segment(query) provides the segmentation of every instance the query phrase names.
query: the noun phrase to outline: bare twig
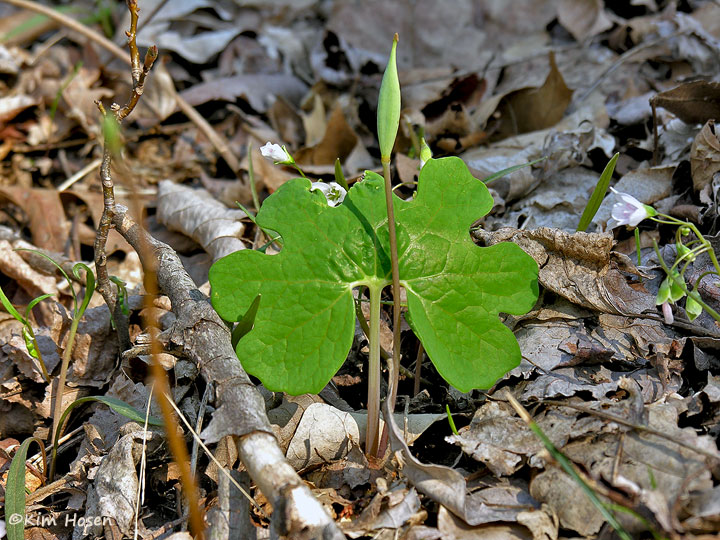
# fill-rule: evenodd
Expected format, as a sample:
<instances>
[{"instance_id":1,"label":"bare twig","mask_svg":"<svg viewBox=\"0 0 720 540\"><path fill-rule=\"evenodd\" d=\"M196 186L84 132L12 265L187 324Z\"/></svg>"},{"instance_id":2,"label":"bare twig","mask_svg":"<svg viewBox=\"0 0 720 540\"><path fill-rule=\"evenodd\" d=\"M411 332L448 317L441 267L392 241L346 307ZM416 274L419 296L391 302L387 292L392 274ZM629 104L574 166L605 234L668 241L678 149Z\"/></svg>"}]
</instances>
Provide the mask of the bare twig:
<instances>
[{"instance_id":1,"label":"bare twig","mask_svg":"<svg viewBox=\"0 0 720 540\"><path fill-rule=\"evenodd\" d=\"M98 291L103 296L117 326L121 349L125 350L130 344L126 318L117 304L116 287L111 283L107 270L106 244L112 221L112 215L115 205L114 185L110 172L110 166L113 156L113 148L117 146L114 140L118 135L110 132L112 124L109 124L108 114L101 103L97 102L98 107L103 115L104 119L103 127L104 139L103 157L100 169L104 203L103 213L99 224L94 247ZM124 108L114 103L111 108L114 114L114 118L118 125L133 111L143 93L146 78L158 54L157 46L148 48L142 66L140 62L140 55L136 42L138 15L137 0L127 0L131 18L130 30L126 32L130 54L130 60L132 79L132 93Z\"/></svg>"},{"instance_id":2,"label":"bare twig","mask_svg":"<svg viewBox=\"0 0 720 540\"><path fill-rule=\"evenodd\" d=\"M159 289L169 297L177 320L169 336L169 346L196 364L205 380L216 386L216 410L211 421L201 435L207 444L216 442L226 435L235 436L241 459L255 482L274 508L273 525L280 533L292 538L319 538L340 539L344 537L330 517L312 495L302 480L287 462L274 436L265 412L264 401L238 361L231 343L230 331L210 305L206 296L198 290L173 249L152 237L127 215L127 208L117 204L112 221L116 229L139 254L143 268L152 269L157 274Z\"/></svg>"},{"instance_id":3,"label":"bare twig","mask_svg":"<svg viewBox=\"0 0 720 540\"><path fill-rule=\"evenodd\" d=\"M594 415L611 421L627 427L659 437L692 451L712 459L717 462L720 462L720 456L704 449L692 445L681 440L676 437L654 429L645 425L635 423L614 414L588 407L560 401L546 400L542 400L541 403L561 407L566 407L588 414Z\"/></svg>"},{"instance_id":4,"label":"bare twig","mask_svg":"<svg viewBox=\"0 0 720 540\"><path fill-rule=\"evenodd\" d=\"M96 102L104 117L103 128L104 137L103 158L100 171L103 191L104 207L95 242L95 258L98 288L114 317L123 349L130 345L126 319L117 303L116 289L110 281L106 266L107 260L105 249L109 231L113 225L115 206L114 186L110 170L111 160L117 152L117 126L133 111L143 93L146 78L158 54L156 45L149 48L141 65L136 41L138 10L137 0L126 0L131 18L130 28L127 32L132 79L132 92L127 104L122 108L114 103L111 108L113 115L111 119L101 103ZM158 391L158 400L166 426L166 435L173 458L179 469L183 490L189 510L189 526L195 538L203 538L204 522L198 494L197 485L190 468L188 451L179 429L170 400L170 388L167 376L158 359L163 345L156 339L151 342L152 363L151 368ZM151 297L157 291L157 278L154 267L145 267L145 288ZM158 321L151 314L145 322L150 329L158 327ZM134 247L139 254L149 250L149 245L141 244Z\"/></svg>"},{"instance_id":5,"label":"bare twig","mask_svg":"<svg viewBox=\"0 0 720 540\"><path fill-rule=\"evenodd\" d=\"M686 30L675 32L675 33L642 43L626 51L622 54L606 68L580 96L573 100L564 115L568 116L577 110L580 104L588 98L606 78L632 57L645 50L667 42L668 40L690 32Z\"/></svg>"}]
</instances>

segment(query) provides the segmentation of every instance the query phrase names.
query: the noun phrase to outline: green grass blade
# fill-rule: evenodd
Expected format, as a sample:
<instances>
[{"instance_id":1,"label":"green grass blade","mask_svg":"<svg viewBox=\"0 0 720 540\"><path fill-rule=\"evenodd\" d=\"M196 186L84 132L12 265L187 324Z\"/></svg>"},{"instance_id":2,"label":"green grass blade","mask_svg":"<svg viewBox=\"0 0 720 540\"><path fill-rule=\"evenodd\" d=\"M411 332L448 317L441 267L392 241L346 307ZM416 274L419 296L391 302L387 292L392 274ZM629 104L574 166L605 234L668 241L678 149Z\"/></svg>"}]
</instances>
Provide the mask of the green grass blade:
<instances>
[{"instance_id":1,"label":"green grass blade","mask_svg":"<svg viewBox=\"0 0 720 540\"><path fill-rule=\"evenodd\" d=\"M38 250L25 248L18 248L14 251L26 251L34 253L46 259L54 265L60 272L67 281L74 300L74 304L77 308L77 298L74 290L72 281L68 275L64 270L60 264L51 257L44 253Z\"/></svg>"},{"instance_id":2,"label":"green grass blade","mask_svg":"<svg viewBox=\"0 0 720 540\"><path fill-rule=\"evenodd\" d=\"M245 314L232 331L232 346L235 348L240 339L245 335L252 330L259 306L261 298L261 294L258 294Z\"/></svg>"},{"instance_id":3,"label":"green grass blade","mask_svg":"<svg viewBox=\"0 0 720 540\"><path fill-rule=\"evenodd\" d=\"M7 297L0 286L0 302L5 308L7 312L24 325L27 326L28 322L20 314L12 304Z\"/></svg>"},{"instance_id":4,"label":"green grass blade","mask_svg":"<svg viewBox=\"0 0 720 540\"><path fill-rule=\"evenodd\" d=\"M73 71L66 79L61 85L57 91L54 99L52 103L49 111L49 115L51 122L54 122L55 117L60 98L61 98L63 93L71 83L77 75L84 62L80 61L75 64Z\"/></svg>"},{"instance_id":5,"label":"green grass blade","mask_svg":"<svg viewBox=\"0 0 720 540\"><path fill-rule=\"evenodd\" d=\"M452 433L456 435L459 435L450 411L449 405L446 404L446 412L448 420Z\"/></svg>"},{"instance_id":6,"label":"green grass blade","mask_svg":"<svg viewBox=\"0 0 720 540\"><path fill-rule=\"evenodd\" d=\"M45 24L48 20L48 16L37 14L30 17L22 23L16 26L4 34L0 34L0 43L6 42L14 37L26 32L30 31L36 27ZM52 9L60 13L69 14L79 11L79 7L67 6L59 6Z\"/></svg>"},{"instance_id":7,"label":"green grass blade","mask_svg":"<svg viewBox=\"0 0 720 540\"><path fill-rule=\"evenodd\" d=\"M120 306L121 312L126 316L130 316L130 308L128 302L128 294L126 286L126 282L116 276L111 276L110 279L117 287L117 301Z\"/></svg>"},{"instance_id":8,"label":"green grass blade","mask_svg":"<svg viewBox=\"0 0 720 540\"><path fill-rule=\"evenodd\" d=\"M85 279L86 285L83 300L79 308L76 305L76 312L75 316L79 318L83 315L91 299L95 289L95 276L88 266L83 263L76 263L73 267L72 271L76 278L81 281L82 279L79 274L80 269L84 269L86 274Z\"/></svg>"},{"instance_id":9,"label":"green grass blade","mask_svg":"<svg viewBox=\"0 0 720 540\"><path fill-rule=\"evenodd\" d=\"M71 411L77 406L90 401L97 401L106 405L116 412L138 423L144 424L145 420L145 414L124 402L116 398L105 396L88 396L76 400L67 407L60 418L57 431L54 435L53 446L53 458L56 451L58 441L65 421ZM163 426L164 422L159 418L151 416L148 419L148 424L154 426Z\"/></svg>"},{"instance_id":10,"label":"green grass blade","mask_svg":"<svg viewBox=\"0 0 720 540\"><path fill-rule=\"evenodd\" d=\"M24 440L16 452L11 463L7 479L5 495L5 510L6 532L8 540L24 540L24 534L26 499L26 485L25 481L27 452L31 443L36 442L40 447L43 457L43 462L46 463L45 449L41 440L35 437L31 437Z\"/></svg>"},{"instance_id":11,"label":"green grass blade","mask_svg":"<svg viewBox=\"0 0 720 540\"><path fill-rule=\"evenodd\" d=\"M559 451L541 429L535 422L531 422L528 427L534 432L543 443L546 449L561 466L566 473L578 484L593 504L623 540L632 540L632 536L628 533L588 484L578 475L569 459L565 455Z\"/></svg>"},{"instance_id":12,"label":"green grass blade","mask_svg":"<svg viewBox=\"0 0 720 540\"><path fill-rule=\"evenodd\" d=\"M616 153L609 161L600 177L596 186L584 210L579 222L577 229L578 232L585 232L600 206L605 196L620 153Z\"/></svg>"},{"instance_id":13,"label":"green grass blade","mask_svg":"<svg viewBox=\"0 0 720 540\"><path fill-rule=\"evenodd\" d=\"M339 157L338 159L337 157L334 166L334 172L335 182L342 186L346 191L350 189L343 173Z\"/></svg>"},{"instance_id":14,"label":"green grass blade","mask_svg":"<svg viewBox=\"0 0 720 540\"><path fill-rule=\"evenodd\" d=\"M30 302L26 308L25 315L26 319L29 319L29 316L32 309L40 302L48 298L53 296L53 293L48 293L40 296L34 299Z\"/></svg>"},{"instance_id":15,"label":"green grass blade","mask_svg":"<svg viewBox=\"0 0 720 540\"><path fill-rule=\"evenodd\" d=\"M520 164L509 167L510 168L503 169L489 176L482 180L483 183L488 184L499 178L523 168L534 165L548 158L545 156L527 163Z\"/></svg>"}]
</instances>

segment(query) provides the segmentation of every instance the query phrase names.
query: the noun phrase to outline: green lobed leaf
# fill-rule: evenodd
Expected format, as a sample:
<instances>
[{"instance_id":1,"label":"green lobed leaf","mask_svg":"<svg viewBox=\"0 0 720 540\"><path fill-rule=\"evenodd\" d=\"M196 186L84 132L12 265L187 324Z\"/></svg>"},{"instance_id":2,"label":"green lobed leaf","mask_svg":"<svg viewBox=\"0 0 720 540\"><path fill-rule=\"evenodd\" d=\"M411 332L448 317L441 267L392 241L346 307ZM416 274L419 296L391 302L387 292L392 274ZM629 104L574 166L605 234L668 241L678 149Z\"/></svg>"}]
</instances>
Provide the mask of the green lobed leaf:
<instances>
[{"instance_id":1,"label":"green lobed leaf","mask_svg":"<svg viewBox=\"0 0 720 540\"><path fill-rule=\"evenodd\" d=\"M352 343L355 325L352 289L361 285L383 287L392 283L383 178L368 171L364 181L354 184L341 206L329 208L322 193L309 191L310 181L298 178L289 181L266 200L256 218L260 225L278 232L283 237L283 251L273 256L246 249L226 256L211 267L212 303L222 318L229 321L241 320L259 293L263 299L252 330L237 343L236 351L246 371L258 377L268 389L293 393L319 392L343 364ZM460 158L452 157L428 161L420 173L418 190L412 202L394 197L401 283L407 292L409 322L442 376L460 391L490 387L503 374L520 363L520 349L511 331L500 322L498 313L525 314L535 303L538 292L536 262L516 245L505 243L484 248L474 245L468 228L491 209L493 200L484 184L473 177Z\"/></svg>"}]
</instances>

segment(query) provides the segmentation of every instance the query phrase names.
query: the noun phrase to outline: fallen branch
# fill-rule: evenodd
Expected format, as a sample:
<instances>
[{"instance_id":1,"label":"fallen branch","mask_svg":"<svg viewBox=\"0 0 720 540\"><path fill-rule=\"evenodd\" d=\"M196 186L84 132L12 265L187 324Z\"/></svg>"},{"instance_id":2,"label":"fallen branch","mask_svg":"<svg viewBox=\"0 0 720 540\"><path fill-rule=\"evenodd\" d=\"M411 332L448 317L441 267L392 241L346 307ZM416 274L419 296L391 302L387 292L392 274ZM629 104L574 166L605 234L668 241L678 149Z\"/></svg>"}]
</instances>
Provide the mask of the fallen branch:
<instances>
[{"instance_id":1,"label":"fallen branch","mask_svg":"<svg viewBox=\"0 0 720 540\"><path fill-rule=\"evenodd\" d=\"M198 290L173 249L164 243L157 241L127 215L128 208L116 204L113 214L113 226L138 253L144 269L150 268L156 273L160 289L170 298L177 320L167 336L167 349L178 352L195 363L204 379L216 386L216 410L210 423L201 435L207 444L216 442L228 435L234 436L243 462L253 480L273 506L272 525L278 533L296 539L314 538L333 539L345 538L327 513L285 458L277 443L266 415L263 399L239 363L231 344L231 332L210 305L206 296Z\"/></svg>"}]
</instances>

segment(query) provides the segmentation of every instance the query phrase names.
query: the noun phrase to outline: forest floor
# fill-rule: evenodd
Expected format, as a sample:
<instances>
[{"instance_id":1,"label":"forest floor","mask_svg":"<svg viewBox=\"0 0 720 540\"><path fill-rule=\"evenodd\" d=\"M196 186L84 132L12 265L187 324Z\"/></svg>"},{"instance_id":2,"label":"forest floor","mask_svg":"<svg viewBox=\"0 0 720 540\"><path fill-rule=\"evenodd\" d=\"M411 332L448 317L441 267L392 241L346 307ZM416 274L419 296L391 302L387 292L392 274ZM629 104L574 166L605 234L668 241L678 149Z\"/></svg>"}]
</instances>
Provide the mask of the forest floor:
<instances>
[{"instance_id":1,"label":"forest floor","mask_svg":"<svg viewBox=\"0 0 720 540\"><path fill-rule=\"evenodd\" d=\"M157 539L198 537L194 514L205 520L207 538L315 537L401 539L715 538L720 531L720 282L713 248L720 245L720 132L720 2L697 0L340 1L140 0L137 33L140 63L151 45L159 49L133 111L114 132L95 102L103 103L109 119L134 95L127 39L132 10L118 1L31 2L0 0L0 286L12 309L0 309L0 537L58 539L91 537ZM265 390L260 380L246 376L233 354L229 333L209 307L211 264L238 250L273 250L272 237L254 221L260 206L299 172L264 158L259 149L268 142L284 145L311 181L335 181L338 166L350 186L361 183L366 170L382 172L377 136L378 91L395 32L403 111L390 169L398 198L416 198L423 136L435 157L459 156L478 180L510 167L539 160L487 184L495 204L467 233L480 246L512 241L538 262L540 298L526 315L501 315L519 343L523 360L489 389L461 392L445 382L404 320L401 327L401 364L396 421L385 456L363 453L368 381L368 340L359 324L346 361L321 393L297 396ZM615 227L611 218L618 197L609 192L582 233L578 225L605 168L617 153L609 185L670 217ZM686 289L659 300L667 273L689 246L704 248L677 266ZM60 412L87 396L67 417L52 479L47 467ZM392 294L388 287L380 323L381 346L392 354ZM288 493L294 482L322 504L321 518ZM95 272L102 294L85 295L88 273L72 271L79 261ZM109 200L100 177L114 182L115 218L101 224ZM149 419L186 418L170 430L142 423ZM107 263L96 265L97 230L112 229L100 245ZM177 410L168 412L155 397L167 386ZM264 431L276 437L255 450L253 437ZM125 295L118 297L107 276L124 281ZM250 500L227 482L232 470ZM10 520L23 500L24 526ZM52 7L57 17L40 15L37 5ZM227 363L214 361L226 348L232 357ZM217 335L199 323L212 319ZM119 304L112 319L106 302ZM13 486L11 462L20 466Z\"/></svg>"}]
</instances>

